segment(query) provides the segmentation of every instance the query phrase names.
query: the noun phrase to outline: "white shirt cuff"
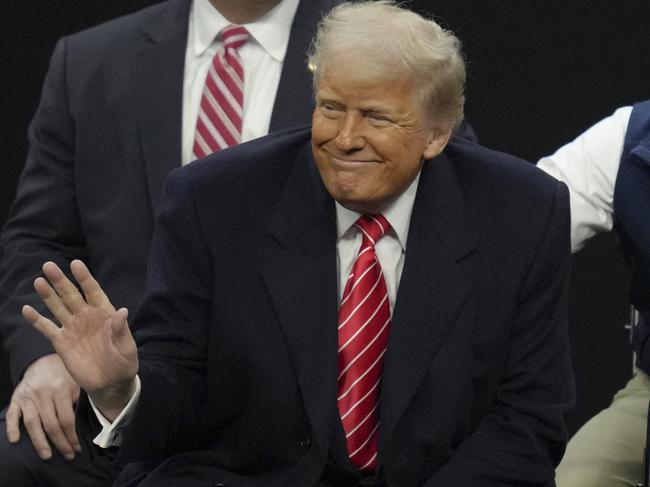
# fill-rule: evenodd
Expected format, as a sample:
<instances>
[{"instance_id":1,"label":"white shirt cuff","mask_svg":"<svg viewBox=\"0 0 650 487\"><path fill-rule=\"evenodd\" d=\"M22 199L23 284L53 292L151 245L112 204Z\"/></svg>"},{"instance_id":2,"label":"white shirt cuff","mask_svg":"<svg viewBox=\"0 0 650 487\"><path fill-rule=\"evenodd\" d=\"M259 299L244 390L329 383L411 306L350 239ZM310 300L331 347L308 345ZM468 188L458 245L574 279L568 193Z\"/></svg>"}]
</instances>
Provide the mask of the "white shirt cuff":
<instances>
[{"instance_id":1,"label":"white shirt cuff","mask_svg":"<svg viewBox=\"0 0 650 487\"><path fill-rule=\"evenodd\" d=\"M114 446L119 446L121 443L121 429L129 423L138 402L141 390L141 383L139 377L136 375L136 388L131 398L125 407L112 423L103 416L89 396L89 402L102 428L101 432L93 439L93 443L102 448L106 448Z\"/></svg>"}]
</instances>

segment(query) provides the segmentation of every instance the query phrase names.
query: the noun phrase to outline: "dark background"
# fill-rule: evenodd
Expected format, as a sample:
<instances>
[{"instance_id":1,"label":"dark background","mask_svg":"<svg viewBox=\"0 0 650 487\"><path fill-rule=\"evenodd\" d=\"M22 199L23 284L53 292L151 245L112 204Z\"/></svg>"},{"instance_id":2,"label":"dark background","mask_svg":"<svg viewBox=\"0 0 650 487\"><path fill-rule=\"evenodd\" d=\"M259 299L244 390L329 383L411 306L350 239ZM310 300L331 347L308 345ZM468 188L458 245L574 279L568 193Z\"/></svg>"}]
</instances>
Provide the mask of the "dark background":
<instances>
[{"instance_id":1,"label":"dark background","mask_svg":"<svg viewBox=\"0 0 650 487\"><path fill-rule=\"evenodd\" d=\"M466 116L478 133L483 144L534 161L572 139L579 133L617 108L650 97L650 3L646 0L603 0L557 1L507 0L488 2L453 0L415 0L410 4L416 10L433 13L435 18L463 41L468 67ZM154 3L150 0L115 0L111 2L80 2L76 0L25 0L0 7L0 151L2 164L0 174L0 224L4 222L26 154L26 129L38 102L40 89L54 43L59 37ZM571 424L572 432L589 417L609 403L612 395L630 377L632 360L625 325L628 320L627 286L629 273L617 251L616 236L601 235L574 258L574 277L571 294L571 331L578 388L578 407ZM0 356L0 405L6 404L9 396L4 358Z\"/></svg>"}]
</instances>

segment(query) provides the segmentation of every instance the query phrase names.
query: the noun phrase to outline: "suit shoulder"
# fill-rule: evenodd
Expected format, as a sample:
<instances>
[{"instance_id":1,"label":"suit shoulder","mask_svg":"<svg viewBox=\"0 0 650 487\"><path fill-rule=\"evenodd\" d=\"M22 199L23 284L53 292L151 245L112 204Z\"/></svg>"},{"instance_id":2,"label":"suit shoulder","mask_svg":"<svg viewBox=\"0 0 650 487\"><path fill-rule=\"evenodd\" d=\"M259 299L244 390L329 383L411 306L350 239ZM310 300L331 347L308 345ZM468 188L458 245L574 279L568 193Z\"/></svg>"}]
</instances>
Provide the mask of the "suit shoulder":
<instances>
[{"instance_id":1,"label":"suit shoulder","mask_svg":"<svg viewBox=\"0 0 650 487\"><path fill-rule=\"evenodd\" d=\"M547 197L555 193L560 185L559 181L538 168L532 163L506 153L493 150L463 139L455 137L444 152L450 160L462 183L476 187L482 187L487 190L525 199L532 197Z\"/></svg>"},{"instance_id":2,"label":"suit shoulder","mask_svg":"<svg viewBox=\"0 0 650 487\"><path fill-rule=\"evenodd\" d=\"M146 39L148 30L152 27L154 34L158 23L161 29L166 24L174 29L182 28L186 30L187 18L189 11L190 0L168 0L143 9L105 22L65 37L68 49L72 55L80 56L86 61L91 60L93 56L100 56L105 52L113 52L125 54L125 49L133 49L133 41ZM173 25L176 21L177 25Z\"/></svg>"},{"instance_id":3,"label":"suit shoulder","mask_svg":"<svg viewBox=\"0 0 650 487\"><path fill-rule=\"evenodd\" d=\"M231 219L236 213L241 219L244 214L251 216L269 215L276 206L285 190L287 183L294 173L301 173L301 169L311 170L312 165L309 127L302 127L282 131L221 151L172 171L166 180L164 195L160 205L166 205L165 198L177 201L193 201L206 221L217 218Z\"/></svg>"},{"instance_id":4,"label":"suit shoulder","mask_svg":"<svg viewBox=\"0 0 650 487\"><path fill-rule=\"evenodd\" d=\"M310 140L310 126L299 126L273 133L216 153L194 162L178 170L187 173L187 177L191 179L195 187L208 189L217 184L222 187L225 185L229 188L244 187L251 187L256 184L270 187L283 184L296 163L304 162L305 158L311 157Z\"/></svg>"},{"instance_id":5,"label":"suit shoulder","mask_svg":"<svg viewBox=\"0 0 650 487\"><path fill-rule=\"evenodd\" d=\"M496 229L503 238L513 239L523 246L523 241L528 241L534 247L540 229L547 228L549 219L553 220L552 225L563 228L569 217L569 194L566 186L531 163L511 155L488 149L468 141L454 140L445 152L461 187L467 207L482 234L488 234Z\"/></svg>"}]
</instances>

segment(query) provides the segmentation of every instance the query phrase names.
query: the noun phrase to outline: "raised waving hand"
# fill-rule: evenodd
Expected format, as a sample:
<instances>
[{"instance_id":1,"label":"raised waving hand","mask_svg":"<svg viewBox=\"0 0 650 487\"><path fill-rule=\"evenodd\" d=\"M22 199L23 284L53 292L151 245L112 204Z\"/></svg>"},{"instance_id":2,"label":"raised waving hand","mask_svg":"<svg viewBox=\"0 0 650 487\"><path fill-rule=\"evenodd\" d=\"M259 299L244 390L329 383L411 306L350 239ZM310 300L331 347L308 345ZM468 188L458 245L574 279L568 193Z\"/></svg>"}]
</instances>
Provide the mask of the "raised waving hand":
<instances>
[{"instance_id":1,"label":"raised waving hand","mask_svg":"<svg viewBox=\"0 0 650 487\"><path fill-rule=\"evenodd\" d=\"M106 418L112 421L127 403L135 387L135 379L138 369L137 348L129 329L127 321L128 312L124 307L117 311L83 262L76 260L69 265L83 295L54 262L48 262L43 265L44 278L37 278L34 283L34 288L58 322L60 326L28 305L23 307L23 316L50 341L72 377L89 395Z\"/></svg>"}]
</instances>

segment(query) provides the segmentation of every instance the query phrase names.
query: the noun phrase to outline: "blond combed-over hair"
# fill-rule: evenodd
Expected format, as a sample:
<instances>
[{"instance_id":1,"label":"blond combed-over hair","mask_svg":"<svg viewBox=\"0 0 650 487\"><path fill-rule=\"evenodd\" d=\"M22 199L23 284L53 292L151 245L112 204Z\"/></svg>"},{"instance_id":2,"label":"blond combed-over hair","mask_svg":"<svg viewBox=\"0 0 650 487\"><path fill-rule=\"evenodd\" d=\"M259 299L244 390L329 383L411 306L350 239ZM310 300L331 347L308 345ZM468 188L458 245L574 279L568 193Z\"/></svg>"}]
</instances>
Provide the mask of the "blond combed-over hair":
<instances>
[{"instance_id":1,"label":"blond combed-over hair","mask_svg":"<svg viewBox=\"0 0 650 487\"><path fill-rule=\"evenodd\" d=\"M322 19L310 50L309 67L314 77L314 89L318 87L321 77L327 70L343 70L349 78L385 80L411 78L415 85L417 100L436 123L455 128L462 121L464 104L465 66L459 40L449 31L442 28L434 21L401 7L391 0L365 1L341 3Z\"/></svg>"}]
</instances>

